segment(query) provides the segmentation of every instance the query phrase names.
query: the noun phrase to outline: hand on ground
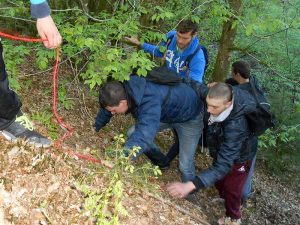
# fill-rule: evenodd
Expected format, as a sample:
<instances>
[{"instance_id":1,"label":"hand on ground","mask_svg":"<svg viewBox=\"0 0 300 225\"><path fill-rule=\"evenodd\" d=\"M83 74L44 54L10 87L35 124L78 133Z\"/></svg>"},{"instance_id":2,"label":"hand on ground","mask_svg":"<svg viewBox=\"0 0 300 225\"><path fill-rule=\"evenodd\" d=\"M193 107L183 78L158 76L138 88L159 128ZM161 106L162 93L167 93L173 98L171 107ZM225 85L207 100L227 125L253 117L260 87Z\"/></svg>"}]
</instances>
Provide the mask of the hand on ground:
<instances>
[{"instance_id":1,"label":"hand on ground","mask_svg":"<svg viewBox=\"0 0 300 225\"><path fill-rule=\"evenodd\" d=\"M178 198L184 198L190 193L197 188L195 186L192 182L180 183L182 182L174 182L176 183L171 183L171 184L167 186L167 190L169 194L173 197Z\"/></svg>"}]
</instances>

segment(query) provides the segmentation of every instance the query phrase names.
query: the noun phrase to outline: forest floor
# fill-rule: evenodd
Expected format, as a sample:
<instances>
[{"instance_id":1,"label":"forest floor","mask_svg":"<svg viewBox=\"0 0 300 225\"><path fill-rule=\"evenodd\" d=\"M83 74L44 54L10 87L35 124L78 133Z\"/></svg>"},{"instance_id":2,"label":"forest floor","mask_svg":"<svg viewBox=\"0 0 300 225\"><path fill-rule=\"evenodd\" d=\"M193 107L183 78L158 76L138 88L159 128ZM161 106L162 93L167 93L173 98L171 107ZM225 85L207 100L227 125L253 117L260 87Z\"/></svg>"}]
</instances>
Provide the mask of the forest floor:
<instances>
[{"instance_id":1,"label":"forest floor","mask_svg":"<svg viewBox=\"0 0 300 225\"><path fill-rule=\"evenodd\" d=\"M1 138L0 143L0 224L30 225L35 224L109 224L94 218L91 211L86 210L86 204L87 194L82 191L79 184L86 183L92 190L104 191L109 185L106 179L110 170L101 165L97 165L69 157L60 150L51 147L47 149L37 149L30 146L21 140L15 143L11 143ZM119 217L120 224L211 224L224 214L224 205L218 198L217 191L213 187L197 193L198 203L193 204L185 200L172 199L165 191L142 188L135 188L129 183L124 185L124 197L122 203L128 214ZM77 77L76 78L63 83L67 89L68 97L74 104L72 110L66 110L59 106L59 112L67 123L71 124L75 130L71 138L65 141L65 145L77 151L101 157L105 157L105 150L111 146L114 136L120 133L126 133L127 128L134 123L130 116L116 116L107 127L97 134L92 127L98 106L97 97L92 95L86 87L79 84ZM299 224L300 218L300 184L289 184L267 173L262 162L258 161L254 181L254 194L242 210L243 224L263 225L271 224L278 225ZM52 82L50 73L19 80L24 87L19 91L23 101L23 111L31 115L39 115L43 119L42 112L46 111L51 112L51 88ZM155 184L161 185L181 179L177 168L178 160L173 161L170 169L166 171L157 179L152 179ZM198 171L206 168L211 164L211 159L199 151L196 157L196 167ZM162 132L157 139L165 151L172 142L171 132ZM49 136L49 122L42 122L35 121L36 128L42 133ZM105 218L114 218L114 209L108 202L105 210L108 216ZM60 135L64 133L63 129L57 128ZM31 73L28 68L24 73ZM65 80L67 76L60 75L65 78L59 78Z\"/></svg>"}]
</instances>

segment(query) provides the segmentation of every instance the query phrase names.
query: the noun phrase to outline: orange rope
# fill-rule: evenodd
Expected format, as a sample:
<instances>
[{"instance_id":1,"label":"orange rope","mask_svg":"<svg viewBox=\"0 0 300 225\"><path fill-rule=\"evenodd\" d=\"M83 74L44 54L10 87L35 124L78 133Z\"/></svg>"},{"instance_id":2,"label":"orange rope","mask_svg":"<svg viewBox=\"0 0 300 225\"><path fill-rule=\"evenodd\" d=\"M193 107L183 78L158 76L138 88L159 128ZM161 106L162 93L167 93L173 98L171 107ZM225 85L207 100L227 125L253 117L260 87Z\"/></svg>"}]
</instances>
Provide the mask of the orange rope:
<instances>
[{"instance_id":1,"label":"orange rope","mask_svg":"<svg viewBox=\"0 0 300 225\"><path fill-rule=\"evenodd\" d=\"M57 111L57 78L59 66L60 58L60 48L56 48L56 57L55 64L53 72L53 106L52 104L53 113L59 125L66 129L67 131L64 135L54 142L54 146L59 149L63 150L62 148L62 144L65 140L67 137L71 136L74 130L70 125L66 124L63 120L59 115ZM91 156L82 154L69 149L66 153L71 156L74 156L80 159L86 160L91 162L100 164L105 166L109 168L111 170L112 166L99 159L95 158ZM21 37L7 34L0 31L0 36L13 40L21 41L26 42L39 42L48 41L40 38L35 38Z\"/></svg>"}]
</instances>

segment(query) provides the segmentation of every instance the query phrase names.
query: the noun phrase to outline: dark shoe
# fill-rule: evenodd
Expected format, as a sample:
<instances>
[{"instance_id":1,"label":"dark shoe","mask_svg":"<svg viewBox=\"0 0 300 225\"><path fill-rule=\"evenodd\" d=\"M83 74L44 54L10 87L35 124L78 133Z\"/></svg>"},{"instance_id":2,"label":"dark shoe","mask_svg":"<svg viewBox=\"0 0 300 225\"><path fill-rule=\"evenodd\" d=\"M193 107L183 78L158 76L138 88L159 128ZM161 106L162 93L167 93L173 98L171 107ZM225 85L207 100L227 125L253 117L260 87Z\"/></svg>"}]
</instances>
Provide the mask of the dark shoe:
<instances>
[{"instance_id":1,"label":"dark shoe","mask_svg":"<svg viewBox=\"0 0 300 225\"><path fill-rule=\"evenodd\" d=\"M159 167L162 172L165 171L169 170L170 169L170 165L168 162L168 164L161 166L159 166Z\"/></svg>"},{"instance_id":2,"label":"dark shoe","mask_svg":"<svg viewBox=\"0 0 300 225\"><path fill-rule=\"evenodd\" d=\"M19 138L24 138L29 144L33 145L38 148L42 147L46 148L50 146L51 145L51 141L37 132L36 130L35 132L32 124L27 117L26 117L24 113L23 115L17 117L15 121L8 127L5 129L1 131L2 135L8 140L10 141L14 141Z\"/></svg>"},{"instance_id":3,"label":"dark shoe","mask_svg":"<svg viewBox=\"0 0 300 225\"><path fill-rule=\"evenodd\" d=\"M185 199L195 205L199 205L199 200L196 195L197 194L192 193L194 194L190 194L186 197L185 198Z\"/></svg>"}]
</instances>

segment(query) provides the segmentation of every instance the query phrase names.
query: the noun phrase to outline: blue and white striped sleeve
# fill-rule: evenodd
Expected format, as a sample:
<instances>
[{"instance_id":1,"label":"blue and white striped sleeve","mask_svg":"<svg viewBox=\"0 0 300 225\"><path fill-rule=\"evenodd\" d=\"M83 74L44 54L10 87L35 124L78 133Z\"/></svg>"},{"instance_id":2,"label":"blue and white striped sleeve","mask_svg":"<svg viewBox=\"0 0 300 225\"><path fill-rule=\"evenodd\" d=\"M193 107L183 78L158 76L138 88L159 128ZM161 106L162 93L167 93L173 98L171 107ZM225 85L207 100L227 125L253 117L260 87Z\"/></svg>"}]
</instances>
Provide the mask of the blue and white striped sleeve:
<instances>
[{"instance_id":1,"label":"blue and white striped sleeve","mask_svg":"<svg viewBox=\"0 0 300 225\"><path fill-rule=\"evenodd\" d=\"M48 5L47 1L43 0L30 0L31 4L31 16L34 18L42 18L46 17L50 15L50 9Z\"/></svg>"}]
</instances>

